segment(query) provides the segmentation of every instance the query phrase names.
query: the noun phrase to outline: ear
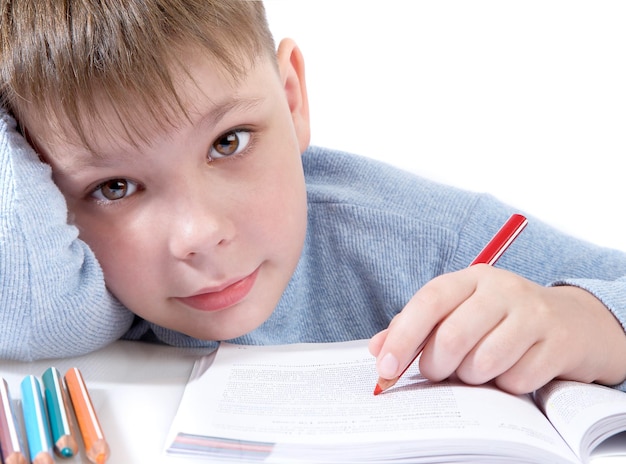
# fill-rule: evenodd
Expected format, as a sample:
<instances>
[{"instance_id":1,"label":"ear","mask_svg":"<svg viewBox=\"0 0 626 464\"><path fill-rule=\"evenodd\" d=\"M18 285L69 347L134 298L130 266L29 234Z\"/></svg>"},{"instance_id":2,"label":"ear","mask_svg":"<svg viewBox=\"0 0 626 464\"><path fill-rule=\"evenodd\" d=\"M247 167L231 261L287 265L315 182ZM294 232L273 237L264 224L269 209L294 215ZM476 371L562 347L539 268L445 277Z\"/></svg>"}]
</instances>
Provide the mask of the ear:
<instances>
[{"instance_id":1,"label":"ear","mask_svg":"<svg viewBox=\"0 0 626 464\"><path fill-rule=\"evenodd\" d=\"M277 58L279 73L287 99L299 144L300 152L304 152L310 143L310 123L308 99L305 80L304 61L302 53L293 40L289 39L283 39L278 46Z\"/></svg>"}]
</instances>

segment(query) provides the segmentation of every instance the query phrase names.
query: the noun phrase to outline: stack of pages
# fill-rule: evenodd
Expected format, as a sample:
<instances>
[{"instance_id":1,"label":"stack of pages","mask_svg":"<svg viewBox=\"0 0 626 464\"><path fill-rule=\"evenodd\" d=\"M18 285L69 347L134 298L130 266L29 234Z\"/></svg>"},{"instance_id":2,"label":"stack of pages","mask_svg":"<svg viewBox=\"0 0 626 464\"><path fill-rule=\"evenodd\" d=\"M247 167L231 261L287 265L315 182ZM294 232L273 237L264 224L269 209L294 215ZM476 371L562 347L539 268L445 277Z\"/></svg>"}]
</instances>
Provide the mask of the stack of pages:
<instances>
[{"instance_id":1,"label":"stack of pages","mask_svg":"<svg viewBox=\"0 0 626 464\"><path fill-rule=\"evenodd\" d=\"M166 453L210 457L217 461L291 463L434 463L438 462L499 463L586 463L597 446L611 436L616 436L617 450L612 452L626 456L626 435L617 436L626 429L626 394L606 387L566 381L554 381L532 395L515 396L499 390L494 386L469 386L452 380L434 384L419 375L417 361L394 387L377 396L372 395L377 379L374 360L367 350L367 340L340 343L269 346L245 346L222 343L216 354L197 361L174 419L166 446Z\"/></svg>"}]
</instances>

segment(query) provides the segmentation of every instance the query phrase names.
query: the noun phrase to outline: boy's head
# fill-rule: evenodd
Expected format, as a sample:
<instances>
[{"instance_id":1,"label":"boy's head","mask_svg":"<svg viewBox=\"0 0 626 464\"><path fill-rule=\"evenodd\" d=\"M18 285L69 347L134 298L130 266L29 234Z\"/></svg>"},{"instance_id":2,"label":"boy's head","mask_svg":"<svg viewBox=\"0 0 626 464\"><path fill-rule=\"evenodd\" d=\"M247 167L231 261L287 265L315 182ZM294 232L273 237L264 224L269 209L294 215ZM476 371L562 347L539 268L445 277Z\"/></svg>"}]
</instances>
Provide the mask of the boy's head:
<instances>
[{"instance_id":1,"label":"boy's head","mask_svg":"<svg viewBox=\"0 0 626 464\"><path fill-rule=\"evenodd\" d=\"M222 0L69 0L3 1L0 19L0 88L4 104L13 111L41 158L51 166L54 179L67 201L71 219L102 265L107 286L129 309L148 320L199 338L230 339L254 329L272 313L298 262L306 228L306 195L300 157L309 142L308 109L302 56L293 42L285 39L275 52L261 2Z\"/></svg>"},{"instance_id":2,"label":"boy's head","mask_svg":"<svg viewBox=\"0 0 626 464\"><path fill-rule=\"evenodd\" d=\"M262 56L274 58L275 48L261 1L221 0L126 0L41 1L8 0L2 2L0 37L1 83L0 93L6 106L18 116L29 106L57 120L67 118L80 136L84 138L84 119L94 119L99 126L103 123L100 108L103 102L110 102L132 136L141 136L144 128L134 126L133 120L163 124L165 114L176 119L181 108L175 92L176 83L172 71L182 53L193 46L211 58L220 72L235 81L243 77L251 65Z\"/></svg>"}]
</instances>

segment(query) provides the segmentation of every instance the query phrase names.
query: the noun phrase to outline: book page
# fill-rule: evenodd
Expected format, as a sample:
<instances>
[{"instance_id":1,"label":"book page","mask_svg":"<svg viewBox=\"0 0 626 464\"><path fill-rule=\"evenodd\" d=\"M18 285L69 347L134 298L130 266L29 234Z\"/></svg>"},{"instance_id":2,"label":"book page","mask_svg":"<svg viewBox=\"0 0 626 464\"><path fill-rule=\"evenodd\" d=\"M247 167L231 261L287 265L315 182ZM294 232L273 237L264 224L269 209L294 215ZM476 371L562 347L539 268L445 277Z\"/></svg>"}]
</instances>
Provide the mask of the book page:
<instances>
[{"instance_id":1,"label":"book page","mask_svg":"<svg viewBox=\"0 0 626 464\"><path fill-rule=\"evenodd\" d=\"M513 396L490 386L472 387L452 382L433 384L421 377L416 362L393 388L377 396L372 393L377 380L374 358L367 351L367 340L332 344L309 344L274 346L244 346L222 343L211 367L206 369L201 361L188 383L170 433L169 452L208 454L212 456L294 461L340 462L342 455L360 462L417 456L444 455L451 450L461 456L521 456L529 462L547 462L577 462L572 452L528 396Z\"/></svg>"},{"instance_id":2,"label":"book page","mask_svg":"<svg viewBox=\"0 0 626 464\"><path fill-rule=\"evenodd\" d=\"M617 434L626 430L626 393L607 387L595 384L586 384L570 381L555 380L536 392L535 397L538 404L571 447L580 457L583 462L587 461L591 453L598 445L609 437ZM622 449L624 457L626 450ZM616 452L611 450L611 455Z\"/></svg>"}]
</instances>

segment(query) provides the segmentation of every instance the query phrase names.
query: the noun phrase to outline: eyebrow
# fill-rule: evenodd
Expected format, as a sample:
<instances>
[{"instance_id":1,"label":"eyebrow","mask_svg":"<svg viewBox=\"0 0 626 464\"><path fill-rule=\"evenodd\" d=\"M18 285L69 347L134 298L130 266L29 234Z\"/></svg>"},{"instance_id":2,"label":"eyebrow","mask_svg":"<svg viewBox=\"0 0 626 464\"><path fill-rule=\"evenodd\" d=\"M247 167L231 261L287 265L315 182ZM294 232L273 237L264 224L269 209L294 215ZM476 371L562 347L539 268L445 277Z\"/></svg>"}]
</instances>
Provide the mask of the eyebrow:
<instances>
[{"instance_id":1,"label":"eyebrow","mask_svg":"<svg viewBox=\"0 0 626 464\"><path fill-rule=\"evenodd\" d=\"M200 121L204 123L209 123L216 126L223 118L227 114L234 111L239 111L246 110L258 106L262 100L262 98L254 97L256 98L232 98L217 104L212 109L202 116Z\"/></svg>"},{"instance_id":2,"label":"eyebrow","mask_svg":"<svg viewBox=\"0 0 626 464\"><path fill-rule=\"evenodd\" d=\"M215 126L228 114L237 111L244 111L256 107L262 102L263 98L257 97L249 98L230 98L215 104L210 109L206 110L204 108L194 109L187 119L195 126ZM70 172L76 172L88 167L108 167L115 163L118 157L124 157L125 150L121 146L114 156L109 153L105 153L99 150L95 152L91 152L89 156L75 161L74 165L70 168ZM194 114L199 117L193 118Z\"/></svg>"}]
</instances>

